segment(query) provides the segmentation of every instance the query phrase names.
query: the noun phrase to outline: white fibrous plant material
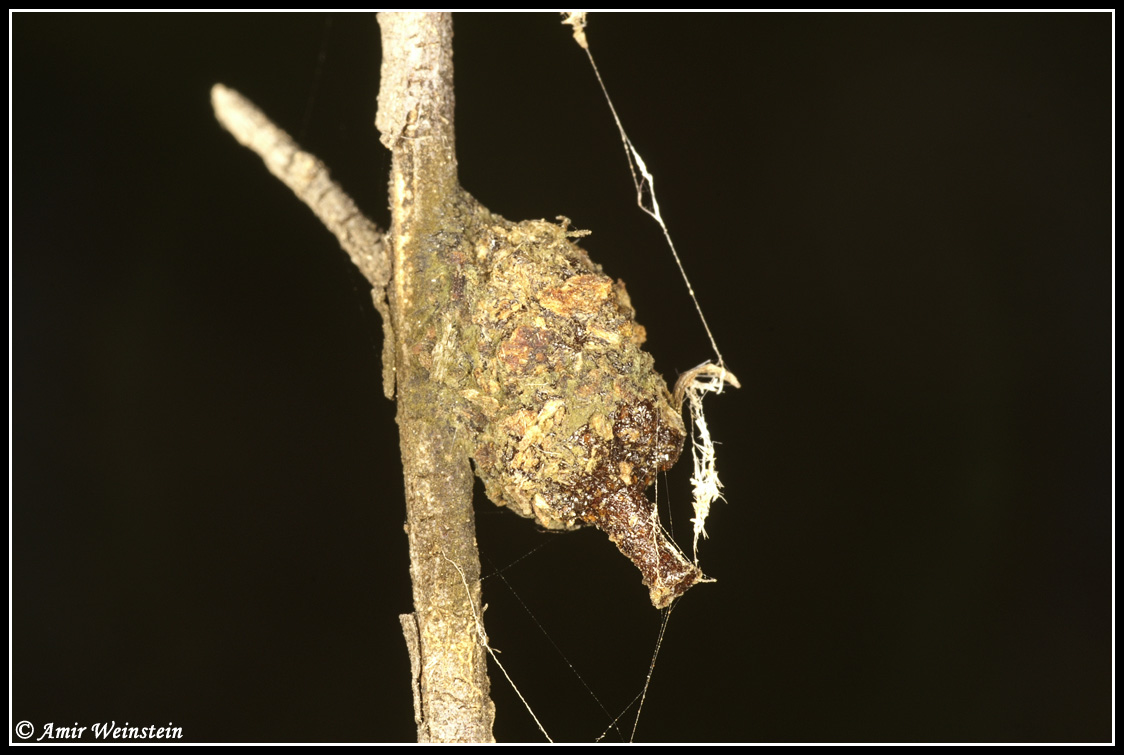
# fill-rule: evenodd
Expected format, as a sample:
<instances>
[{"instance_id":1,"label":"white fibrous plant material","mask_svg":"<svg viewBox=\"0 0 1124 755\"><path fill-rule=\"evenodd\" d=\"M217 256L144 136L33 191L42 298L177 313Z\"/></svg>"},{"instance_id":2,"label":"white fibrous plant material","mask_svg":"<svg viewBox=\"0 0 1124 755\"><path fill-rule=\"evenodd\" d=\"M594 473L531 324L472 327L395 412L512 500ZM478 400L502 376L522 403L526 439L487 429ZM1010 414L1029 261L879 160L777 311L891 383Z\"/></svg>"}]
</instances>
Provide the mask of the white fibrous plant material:
<instances>
[{"instance_id":1,"label":"white fibrous plant material","mask_svg":"<svg viewBox=\"0 0 1124 755\"><path fill-rule=\"evenodd\" d=\"M691 436L692 446L693 470L691 481L693 488L693 550L694 562L698 564L697 547L699 536L707 539L705 524L712 503L717 500L725 500L721 492L722 486L716 468L716 449L706 421L702 401L707 393L721 393L727 383L740 388L736 377L719 365L705 363L681 376L677 382L675 393L680 402L684 397L688 403L694 429Z\"/></svg>"},{"instance_id":2,"label":"white fibrous plant material","mask_svg":"<svg viewBox=\"0 0 1124 755\"><path fill-rule=\"evenodd\" d=\"M681 375L675 389L675 397L679 407L684 398L688 399L695 431L692 435L692 450L694 470L691 480L694 490L693 546L695 563L697 567L697 544L700 533L706 539L705 522L713 502L723 498L715 464L715 450L702 409L702 398L705 393L721 393L727 383L740 388L736 377L725 369L723 359L662 215L656 197L653 177L641 156L626 133L593 57L585 31L588 19L585 12L562 12L563 24L570 25L575 40L586 53L619 131L636 191L638 206L659 224L717 358L717 364L705 363Z\"/></svg>"}]
</instances>

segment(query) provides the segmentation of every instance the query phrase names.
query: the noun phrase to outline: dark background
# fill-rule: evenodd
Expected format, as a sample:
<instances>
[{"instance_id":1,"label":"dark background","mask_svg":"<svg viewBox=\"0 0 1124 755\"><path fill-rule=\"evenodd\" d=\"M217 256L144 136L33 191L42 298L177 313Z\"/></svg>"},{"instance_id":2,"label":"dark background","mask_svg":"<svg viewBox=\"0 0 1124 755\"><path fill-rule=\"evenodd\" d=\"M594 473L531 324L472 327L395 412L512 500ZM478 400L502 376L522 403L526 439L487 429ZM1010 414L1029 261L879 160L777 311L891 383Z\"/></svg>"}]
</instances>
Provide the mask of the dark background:
<instances>
[{"instance_id":1,"label":"dark background","mask_svg":"<svg viewBox=\"0 0 1124 755\"><path fill-rule=\"evenodd\" d=\"M707 402L729 503L716 504L700 559L717 583L692 589L673 612L636 736L638 741L1106 741L1111 739L1111 15L809 15L592 15L589 37L626 128L654 171L663 210L723 353L744 388ZM363 280L315 218L212 120L208 88L218 80L241 90L322 159L367 212L385 224L388 157L373 128L380 53L375 20L369 15L17 15L13 18L12 489L12 709L15 722L178 724L189 741L413 741L407 659L396 615L411 609L394 405L380 391L381 329ZM658 228L636 208L620 140L586 60L553 14L456 17L457 142L462 184L493 210L511 219L565 216L594 232L584 245L609 274L626 279L658 367L668 379L713 355ZM598 531L549 535L478 496L478 527L485 573L513 564L485 584L489 638L555 739L592 741L641 689L660 624L636 572ZM498 740L542 740L502 676L492 669ZM667 480L680 541L689 547L687 462ZM576 668L609 715L578 681L551 641Z\"/></svg>"}]
</instances>

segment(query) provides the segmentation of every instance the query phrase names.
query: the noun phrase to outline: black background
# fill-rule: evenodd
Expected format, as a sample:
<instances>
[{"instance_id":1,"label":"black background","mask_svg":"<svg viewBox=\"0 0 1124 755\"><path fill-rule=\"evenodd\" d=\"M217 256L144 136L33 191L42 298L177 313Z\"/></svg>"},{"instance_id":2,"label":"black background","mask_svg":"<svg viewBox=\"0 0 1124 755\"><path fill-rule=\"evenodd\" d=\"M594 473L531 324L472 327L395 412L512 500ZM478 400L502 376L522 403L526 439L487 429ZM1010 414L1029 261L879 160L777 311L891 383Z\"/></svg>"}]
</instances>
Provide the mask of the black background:
<instances>
[{"instance_id":1,"label":"black background","mask_svg":"<svg viewBox=\"0 0 1124 755\"><path fill-rule=\"evenodd\" d=\"M638 741L1108 741L1111 731L1111 15L793 15L593 15L588 35L626 128L654 171L663 210L726 360L745 387L708 403L728 500L714 511L700 560L718 583L693 589L673 612L636 736ZM380 51L371 15L18 15L13 18L12 489L12 709L16 722L178 724L189 741L413 741L408 665L396 615L411 609L394 405L380 395L381 331L363 280L314 217L212 120L208 89L217 80L241 90L324 161L365 210L385 224L388 157L373 129ZM594 234L583 244L610 275L625 278L659 368L668 379L713 355L658 228L636 208L620 140L585 58L552 14L456 17L457 144L462 184L493 210L513 220L566 215ZM554 641L613 717L641 690L660 622L635 571L597 531L549 535L478 496L479 539L486 574L525 556L503 574L549 635L547 640L498 576L485 582L489 638L555 739L592 741L610 720L550 644ZM542 740L501 674L492 670L498 740ZM667 480L680 542L689 545L687 463Z\"/></svg>"}]
</instances>

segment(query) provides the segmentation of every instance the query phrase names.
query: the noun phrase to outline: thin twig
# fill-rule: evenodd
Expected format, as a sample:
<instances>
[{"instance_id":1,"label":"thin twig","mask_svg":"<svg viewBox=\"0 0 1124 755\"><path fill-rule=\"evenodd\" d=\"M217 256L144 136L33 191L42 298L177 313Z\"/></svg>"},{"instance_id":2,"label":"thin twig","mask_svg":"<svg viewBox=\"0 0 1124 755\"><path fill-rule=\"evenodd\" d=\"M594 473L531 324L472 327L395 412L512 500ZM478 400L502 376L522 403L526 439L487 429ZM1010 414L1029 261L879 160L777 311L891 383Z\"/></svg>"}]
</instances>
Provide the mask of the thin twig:
<instances>
[{"instance_id":1,"label":"thin twig","mask_svg":"<svg viewBox=\"0 0 1124 755\"><path fill-rule=\"evenodd\" d=\"M372 286L373 302L382 319L384 336L382 357L384 396L394 399L396 374L393 347L395 341L386 290L391 274L391 266L383 231L363 214L342 188L331 179L327 167L315 156L305 151L283 130L277 126L249 100L233 89L217 84L212 87L212 104L217 119L238 141L261 157L269 170L297 195L335 236L352 261Z\"/></svg>"},{"instance_id":2,"label":"thin twig","mask_svg":"<svg viewBox=\"0 0 1124 755\"><path fill-rule=\"evenodd\" d=\"M342 188L331 179L327 167L315 156L305 151L283 130L278 127L251 102L236 91L217 83L212 89L212 103L217 120L242 144L260 156L270 171L295 193L336 237L355 265L376 289L384 291L390 276L390 265L384 243L384 233L362 213Z\"/></svg>"}]
</instances>

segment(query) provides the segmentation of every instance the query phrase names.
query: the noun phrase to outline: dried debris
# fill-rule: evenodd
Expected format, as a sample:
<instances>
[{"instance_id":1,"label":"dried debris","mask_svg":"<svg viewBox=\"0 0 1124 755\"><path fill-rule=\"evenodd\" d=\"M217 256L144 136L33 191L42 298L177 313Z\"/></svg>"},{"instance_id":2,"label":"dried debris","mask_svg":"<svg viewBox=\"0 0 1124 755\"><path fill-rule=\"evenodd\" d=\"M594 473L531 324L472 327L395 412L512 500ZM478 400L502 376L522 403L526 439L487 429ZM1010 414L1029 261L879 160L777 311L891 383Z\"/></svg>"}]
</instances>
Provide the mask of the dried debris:
<instances>
[{"instance_id":1,"label":"dried debris","mask_svg":"<svg viewBox=\"0 0 1124 755\"><path fill-rule=\"evenodd\" d=\"M433 330L432 374L441 376L464 398L466 424L475 431L473 459L491 500L552 529L572 529L585 525L598 526L639 569L654 606L664 608L704 576L663 533L654 504L644 494L658 473L677 461L688 433L663 379L655 372L652 357L641 349L646 334L638 323L623 282L610 279L571 239L586 234L569 230L566 218L559 225L543 221L509 222L493 215L471 242L451 283L453 297L462 299L472 324L451 350L439 324Z\"/></svg>"}]
</instances>

